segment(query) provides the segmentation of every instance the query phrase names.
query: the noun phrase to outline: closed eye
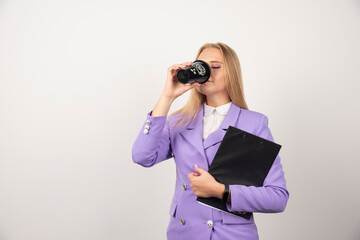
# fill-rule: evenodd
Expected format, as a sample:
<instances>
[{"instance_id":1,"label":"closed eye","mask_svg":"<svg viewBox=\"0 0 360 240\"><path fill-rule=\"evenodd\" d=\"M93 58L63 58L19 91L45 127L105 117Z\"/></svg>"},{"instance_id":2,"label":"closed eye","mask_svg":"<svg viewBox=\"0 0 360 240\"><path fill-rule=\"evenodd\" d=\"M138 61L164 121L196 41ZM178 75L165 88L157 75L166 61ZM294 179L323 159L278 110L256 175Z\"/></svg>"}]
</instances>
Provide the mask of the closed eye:
<instances>
[{"instance_id":1,"label":"closed eye","mask_svg":"<svg viewBox=\"0 0 360 240\"><path fill-rule=\"evenodd\" d=\"M222 67L220 67L212 67L212 69L218 69Z\"/></svg>"}]
</instances>

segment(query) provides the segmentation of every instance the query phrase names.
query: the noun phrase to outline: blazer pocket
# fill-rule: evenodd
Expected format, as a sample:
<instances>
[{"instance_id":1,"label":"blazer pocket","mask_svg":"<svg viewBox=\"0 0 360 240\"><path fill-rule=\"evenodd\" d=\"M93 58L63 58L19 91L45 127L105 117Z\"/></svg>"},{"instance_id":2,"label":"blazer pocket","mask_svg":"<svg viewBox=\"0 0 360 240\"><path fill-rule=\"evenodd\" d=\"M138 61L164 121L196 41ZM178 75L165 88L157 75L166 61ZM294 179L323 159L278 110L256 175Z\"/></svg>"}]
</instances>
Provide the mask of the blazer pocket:
<instances>
[{"instance_id":1,"label":"blazer pocket","mask_svg":"<svg viewBox=\"0 0 360 240\"><path fill-rule=\"evenodd\" d=\"M248 220L242 217L238 216L228 213L222 211L221 213L222 215L222 219L224 224L252 224L254 223L253 218L251 218Z\"/></svg>"},{"instance_id":2,"label":"blazer pocket","mask_svg":"<svg viewBox=\"0 0 360 240\"><path fill-rule=\"evenodd\" d=\"M177 216L176 215L177 203L175 202L171 202L171 204L169 214L173 217Z\"/></svg>"}]
</instances>

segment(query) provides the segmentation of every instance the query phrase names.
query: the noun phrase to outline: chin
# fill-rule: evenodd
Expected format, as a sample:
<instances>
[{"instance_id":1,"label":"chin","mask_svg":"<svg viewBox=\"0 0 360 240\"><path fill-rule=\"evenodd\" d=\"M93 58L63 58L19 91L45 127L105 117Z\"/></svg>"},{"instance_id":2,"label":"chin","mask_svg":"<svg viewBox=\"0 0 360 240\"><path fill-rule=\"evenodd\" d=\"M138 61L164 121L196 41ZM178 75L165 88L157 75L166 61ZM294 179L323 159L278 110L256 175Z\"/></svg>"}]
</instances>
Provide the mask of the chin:
<instances>
[{"instance_id":1,"label":"chin","mask_svg":"<svg viewBox=\"0 0 360 240\"><path fill-rule=\"evenodd\" d=\"M212 92L206 91L202 91L198 89L197 89L199 93L200 93L207 96L212 94L210 93Z\"/></svg>"}]
</instances>

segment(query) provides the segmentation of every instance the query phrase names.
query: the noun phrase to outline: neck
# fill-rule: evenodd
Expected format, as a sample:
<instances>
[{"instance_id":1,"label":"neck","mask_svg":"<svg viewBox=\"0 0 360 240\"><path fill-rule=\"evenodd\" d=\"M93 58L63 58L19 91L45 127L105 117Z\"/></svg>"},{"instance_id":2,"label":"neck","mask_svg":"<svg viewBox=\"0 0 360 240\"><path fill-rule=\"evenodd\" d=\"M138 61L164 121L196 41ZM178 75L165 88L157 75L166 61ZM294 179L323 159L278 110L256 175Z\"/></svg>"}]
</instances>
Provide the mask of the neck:
<instances>
[{"instance_id":1,"label":"neck","mask_svg":"<svg viewBox=\"0 0 360 240\"><path fill-rule=\"evenodd\" d=\"M207 96L206 100L206 104L212 107L217 107L227 103L231 102L231 99L228 97L218 98L214 98Z\"/></svg>"}]
</instances>

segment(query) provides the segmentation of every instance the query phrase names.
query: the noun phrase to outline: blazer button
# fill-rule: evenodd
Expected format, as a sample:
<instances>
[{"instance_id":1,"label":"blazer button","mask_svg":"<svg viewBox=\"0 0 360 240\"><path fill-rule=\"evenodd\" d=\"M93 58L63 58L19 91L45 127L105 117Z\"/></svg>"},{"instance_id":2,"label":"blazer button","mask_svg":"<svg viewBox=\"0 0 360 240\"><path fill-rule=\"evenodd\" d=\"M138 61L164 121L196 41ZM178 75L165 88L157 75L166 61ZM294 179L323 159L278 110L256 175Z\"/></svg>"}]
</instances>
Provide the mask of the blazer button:
<instances>
[{"instance_id":1,"label":"blazer button","mask_svg":"<svg viewBox=\"0 0 360 240\"><path fill-rule=\"evenodd\" d=\"M206 226L210 228L213 226L213 222L210 220L209 220L206 222Z\"/></svg>"},{"instance_id":2,"label":"blazer button","mask_svg":"<svg viewBox=\"0 0 360 240\"><path fill-rule=\"evenodd\" d=\"M151 121L150 120L146 120L146 124L149 125L150 125Z\"/></svg>"},{"instance_id":3,"label":"blazer button","mask_svg":"<svg viewBox=\"0 0 360 240\"><path fill-rule=\"evenodd\" d=\"M144 131L144 134L148 134L148 130L146 128Z\"/></svg>"},{"instance_id":4,"label":"blazer button","mask_svg":"<svg viewBox=\"0 0 360 240\"><path fill-rule=\"evenodd\" d=\"M184 182L182 185L183 190L187 190L187 186Z\"/></svg>"},{"instance_id":5,"label":"blazer button","mask_svg":"<svg viewBox=\"0 0 360 240\"><path fill-rule=\"evenodd\" d=\"M180 219L180 223L183 225L185 225L185 220L184 219Z\"/></svg>"},{"instance_id":6,"label":"blazer button","mask_svg":"<svg viewBox=\"0 0 360 240\"><path fill-rule=\"evenodd\" d=\"M143 128L148 129L150 128L149 125L144 125L146 126Z\"/></svg>"}]
</instances>

